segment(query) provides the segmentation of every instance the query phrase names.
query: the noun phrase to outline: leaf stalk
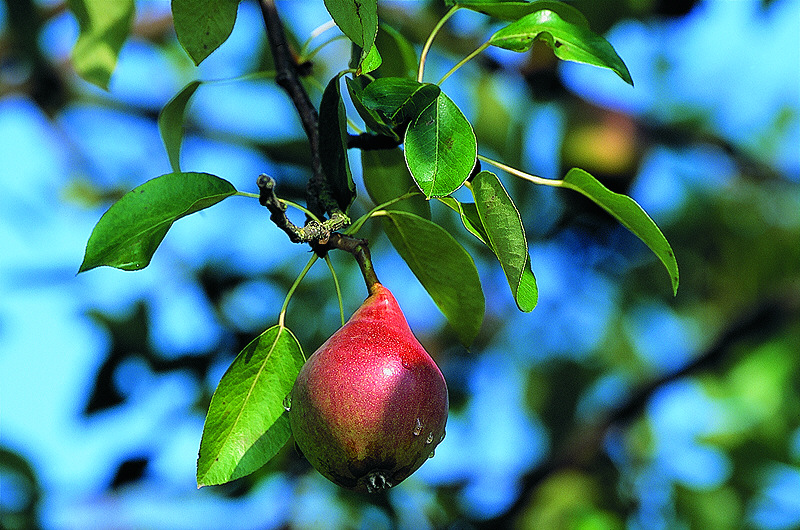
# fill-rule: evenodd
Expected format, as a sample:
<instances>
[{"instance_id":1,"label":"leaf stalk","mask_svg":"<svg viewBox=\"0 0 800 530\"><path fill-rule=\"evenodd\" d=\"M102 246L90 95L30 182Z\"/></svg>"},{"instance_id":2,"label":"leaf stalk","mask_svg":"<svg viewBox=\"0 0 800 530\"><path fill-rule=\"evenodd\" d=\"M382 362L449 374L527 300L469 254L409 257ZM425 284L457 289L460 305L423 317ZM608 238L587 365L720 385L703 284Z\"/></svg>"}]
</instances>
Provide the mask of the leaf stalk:
<instances>
[{"instance_id":1,"label":"leaf stalk","mask_svg":"<svg viewBox=\"0 0 800 530\"><path fill-rule=\"evenodd\" d=\"M418 72L417 81L421 83L423 79L426 59L435 37L450 17L451 17L460 9L460 5L454 5L439 21L434 27L425 43L421 53Z\"/></svg>"}]
</instances>

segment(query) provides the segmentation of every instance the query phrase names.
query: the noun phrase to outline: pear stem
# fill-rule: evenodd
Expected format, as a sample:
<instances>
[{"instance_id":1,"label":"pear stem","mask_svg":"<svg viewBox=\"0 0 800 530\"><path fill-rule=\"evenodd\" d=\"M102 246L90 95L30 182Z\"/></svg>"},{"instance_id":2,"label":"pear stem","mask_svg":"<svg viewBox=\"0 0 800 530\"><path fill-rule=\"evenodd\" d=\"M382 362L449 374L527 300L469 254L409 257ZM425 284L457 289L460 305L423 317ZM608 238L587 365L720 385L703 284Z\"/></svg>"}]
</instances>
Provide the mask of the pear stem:
<instances>
[{"instance_id":1,"label":"pear stem","mask_svg":"<svg viewBox=\"0 0 800 530\"><path fill-rule=\"evenodd\" d=\"M372 264L370 253L367 240L341 234L337 232L332 232L325 246L327 248L334 248L346 251L352 254L358 264L363 276L370 295L375 294L380 284Z\"/></svg>"}]
</instances>

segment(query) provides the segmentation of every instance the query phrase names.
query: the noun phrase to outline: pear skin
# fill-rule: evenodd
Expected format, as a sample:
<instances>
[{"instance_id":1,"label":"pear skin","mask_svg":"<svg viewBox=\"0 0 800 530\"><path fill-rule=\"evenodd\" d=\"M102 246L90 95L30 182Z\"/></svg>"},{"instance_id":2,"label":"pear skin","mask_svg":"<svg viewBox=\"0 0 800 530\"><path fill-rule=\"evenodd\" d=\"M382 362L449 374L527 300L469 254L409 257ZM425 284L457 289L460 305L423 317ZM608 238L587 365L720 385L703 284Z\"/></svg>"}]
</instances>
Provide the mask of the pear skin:
<instances>
[{"instance_id":1,"label":"pear skin","mask_svg":"<svg viewBox=\"0 0 800 530\"><path fill-rule=\"evenodd\" d=\"M390 291L379 283L370 288L371 294L349 320L324 343L303 365L292 390L289 417L296 444L312 465L324 476L340 486L358 491L373 492L397 485L421 466L444 436L449 404L445 379L434 361L414 336L399 306Z\"/></svg>"}]
</instances>

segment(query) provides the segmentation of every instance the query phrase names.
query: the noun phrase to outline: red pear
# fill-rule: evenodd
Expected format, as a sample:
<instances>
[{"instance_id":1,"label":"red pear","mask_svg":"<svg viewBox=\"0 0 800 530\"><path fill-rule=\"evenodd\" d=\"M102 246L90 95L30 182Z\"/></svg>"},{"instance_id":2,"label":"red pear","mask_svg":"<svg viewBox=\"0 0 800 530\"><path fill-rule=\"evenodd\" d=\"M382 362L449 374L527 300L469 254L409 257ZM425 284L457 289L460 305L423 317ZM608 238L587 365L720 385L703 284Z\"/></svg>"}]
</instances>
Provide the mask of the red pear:
<instances>
[{"instance_id":1,"label":"red pear","mask_svg":"<svg viewBox=\"0 0 800 530\"><path fill-rule=\"evenodd\" d=\"M296 444L313 466L323 475L338 485L354 490L372 492L392 487L408 477L424 463L444 436L448 409L448 393L443 375L433 360L414 336L399 306L390 291L378 283L370 289L371 294L345 325L332 335L308 360L302 368L292 390L289 417Z\"/></svg>"}]
</instances>

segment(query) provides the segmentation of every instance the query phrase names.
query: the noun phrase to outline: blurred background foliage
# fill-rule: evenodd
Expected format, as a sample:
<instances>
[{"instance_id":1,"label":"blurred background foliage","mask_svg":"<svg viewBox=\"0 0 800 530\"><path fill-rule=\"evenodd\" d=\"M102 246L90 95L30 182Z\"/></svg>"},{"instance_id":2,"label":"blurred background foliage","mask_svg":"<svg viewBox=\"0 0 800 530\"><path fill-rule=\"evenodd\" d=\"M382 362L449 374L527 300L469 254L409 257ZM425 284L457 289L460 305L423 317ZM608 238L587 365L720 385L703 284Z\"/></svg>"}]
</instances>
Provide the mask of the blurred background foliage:
<instances>
[{"instance_id":1,"label":"blurred background foliage","mask_svg":"<svg viewBox=\"0 0 800 530\"><path fill-rule=\"evenodd\" d=\"M540 304L530 315L517 312L500 269L445 208L434 205L434 214L475 256L487 295L486 322L472 351L462 349L431 301L380 233L377 222L365 226L380 279L395 293L415 332L440 365L449 383L452 406L445 440L419 472L384 496L360 496L338 489L312 470L290 444L261 471L227 485L196 490L194 472L203 419L214 387L233 357L249 340L275 322L283 296L309 254L276 229L256 201L237 197L175 224L148 269L133 274L104 268L75 277L91 228L112 201L131 188L170 169L155 124L161 106L193 79L221 81L201 85L188 112L183 170L212 172L248 192L261 171L276 177L280 196L302 201L308 171L305 138L289 102L270 80L222 81L271 66L258 5L244 0L232 38L196 69L174 39L167 0L138 0L134 35L123 49L108 93L77 79L68 61L78 25L60 0L7 0L0 4L0 321L0 525L4 528L624 528L800 528L800 3L796 0L577 0L573 2L624 58L637 85L631 89L610 72L577 64L558 64L545 45L521 56L493 49L442 85L475 125L481 151L543 177L559 177L573 165L587 169L614 190L628 192L651 214L673 245L681 270L681 287L675 299L660 265L638 240L577 194L536 187L501 174L520 208L540 289ZM339 326L339 313L327 267L314 267L291 302L287 323L309 354ZM427 71L434 80L483 40L496 23L475 13L458 13L437 40ZM439 2L381 2L381 18L419 46L445 9ZM328 19L321 1L277 3L296 43ZM345 66L350 50L336 40L317 55L309 88L317 102L324 82ZM350 256L334 256L348 315L367 295ZM371 207L363 190L354 206L356 214Z\"/></svg>"}]
</instances>

